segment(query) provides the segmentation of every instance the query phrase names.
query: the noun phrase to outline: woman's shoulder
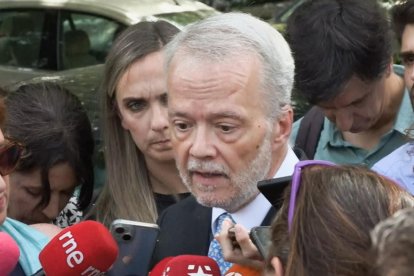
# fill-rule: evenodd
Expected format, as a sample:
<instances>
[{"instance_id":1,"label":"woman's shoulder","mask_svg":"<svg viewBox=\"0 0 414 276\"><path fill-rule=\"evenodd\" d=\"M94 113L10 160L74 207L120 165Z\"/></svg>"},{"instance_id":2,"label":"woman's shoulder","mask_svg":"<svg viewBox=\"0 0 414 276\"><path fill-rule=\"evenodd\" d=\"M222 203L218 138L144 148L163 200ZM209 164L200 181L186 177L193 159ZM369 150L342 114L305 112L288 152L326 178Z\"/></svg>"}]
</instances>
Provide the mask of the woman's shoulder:
<instances>
[{"instance_id":1,"label":"woman's shoulder","mask_svg":"<svg viewBox=\"0 0 414 276\"><path fill-rule=\"evenodd\" d=\"M41 223L37 224L33 224L29 226L35 229L51 239L52 238L59 233L62 229L55 225L51 224L44 223Z\"/></svg>"}]
</instances>

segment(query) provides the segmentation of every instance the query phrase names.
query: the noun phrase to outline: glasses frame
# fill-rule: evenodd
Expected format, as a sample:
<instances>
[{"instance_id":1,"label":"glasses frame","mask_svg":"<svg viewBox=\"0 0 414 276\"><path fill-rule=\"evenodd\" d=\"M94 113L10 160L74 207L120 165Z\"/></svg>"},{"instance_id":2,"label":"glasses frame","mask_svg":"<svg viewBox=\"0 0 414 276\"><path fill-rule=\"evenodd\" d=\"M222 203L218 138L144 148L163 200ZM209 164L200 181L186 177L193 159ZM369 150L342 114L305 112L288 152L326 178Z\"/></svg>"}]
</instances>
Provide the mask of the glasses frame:
<instances>
[{"instance_id":1,"label":"glasses frame","mask_svg":"<svg viewBox=\"0 0 414 276\"><path fill-rule=\"evenodd\" d=\"M18 150L17 155L18 155L15 161L14 160L15 163L10 165L9 168L5 169L1 167L1 163L0 166L0 176L4 176L8 175L13 172L18 165L23 153L24 149L25 148L23 144L15 140L9 138L5 138L4 142L0 144L0 156L7 153L12 148L14 148Z\"/></svg>"},{"instance_id":2,"label":"glasses frame","mask_svg":"<svg viewBox=\"0 0 414 276\"><path fill-rule=\"evenodd\" d=\"M291 230L294 214L296 202L297 195L301 184L301 172L303 168L311 166L330 166L328 167L336 166L336 164L328 161L322 160L304 160L297 163L296 163L293 174L292 175L291 190L289 202L288 213L288 231L290 232Z\"/></svg>"}]
</instances>

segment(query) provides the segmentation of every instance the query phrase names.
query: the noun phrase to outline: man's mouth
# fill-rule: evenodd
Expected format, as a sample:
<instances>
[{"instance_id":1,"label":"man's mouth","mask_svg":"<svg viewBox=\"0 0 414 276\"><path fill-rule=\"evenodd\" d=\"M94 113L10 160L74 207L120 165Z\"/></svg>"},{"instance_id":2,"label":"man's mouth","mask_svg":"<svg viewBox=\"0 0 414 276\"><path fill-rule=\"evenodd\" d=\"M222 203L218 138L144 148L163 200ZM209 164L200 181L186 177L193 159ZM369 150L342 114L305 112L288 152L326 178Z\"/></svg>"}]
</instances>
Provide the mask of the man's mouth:
<instances>
[{"instance_id":1,"label":"man's mouth","mask_svg":"<svg viewBox=\"0 0 414 276\"><path fill-rule=\"evenodd\" d=\"M162 144L170 142L170 139L160 139L162 140L157 140L151 143L154 144Z\"/></svg>"},{"instance_id":2,"label":"man's mouth","mask_svg":"<svg viewBox=\"0 0 414 276\"><path fill-rule=\"evenodd\" d=\"M228 178L228 177L225 173L219 172L211 172L195 171L191 171L190 173L193 175L197 175L205 178L222 177Z\"/></svg>"}]
</instances>

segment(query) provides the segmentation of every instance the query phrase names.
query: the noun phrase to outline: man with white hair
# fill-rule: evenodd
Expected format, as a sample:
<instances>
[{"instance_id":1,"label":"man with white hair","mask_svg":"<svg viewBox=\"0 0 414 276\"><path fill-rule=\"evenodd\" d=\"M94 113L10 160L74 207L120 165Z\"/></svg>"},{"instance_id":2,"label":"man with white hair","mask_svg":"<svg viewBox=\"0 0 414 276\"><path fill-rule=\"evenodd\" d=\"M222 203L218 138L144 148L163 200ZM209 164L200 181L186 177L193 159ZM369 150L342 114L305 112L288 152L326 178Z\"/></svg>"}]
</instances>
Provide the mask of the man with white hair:
<instances>
[{"instance_id":1,"label":"man with white hair","mask_svg":"<svg viewBox=\"0 0 414 276\"><path fill-rule=\"evenodd\" d=\"M228 13L214 16L187 27L166 46L167 66L168 107L172 142L178 169L183 180L193 195L165 211L159 218L161 232L153 260L154 264L165 257L186 254L207 255L218 261L222 274L232 265L223 261L220 248L213 237L220 229L222 221L226 218L249 229L259 225L269 225L275 214L274 210L257 188L257 182L266 179L291 175L294 165L298 160L288 144L293 118L293 113L290 102L294 73L294 64L290 49L283 36L268 24L250 15L239 13Z\"/></svg>"}]
</instances>

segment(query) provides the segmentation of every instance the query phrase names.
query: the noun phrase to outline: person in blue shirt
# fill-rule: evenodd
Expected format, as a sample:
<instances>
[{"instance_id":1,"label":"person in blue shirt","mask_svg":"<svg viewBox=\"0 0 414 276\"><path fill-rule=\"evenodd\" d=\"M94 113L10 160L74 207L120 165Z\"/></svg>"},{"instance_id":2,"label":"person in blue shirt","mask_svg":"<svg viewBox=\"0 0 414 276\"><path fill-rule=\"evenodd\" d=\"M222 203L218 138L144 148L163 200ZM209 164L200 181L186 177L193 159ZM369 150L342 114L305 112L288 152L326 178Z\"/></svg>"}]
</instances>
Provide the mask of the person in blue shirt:
<instances>
[{"instance_id":1,"label":"person in blue shirt","mask_svg":"<svg viewBox=\"0 0 414 276\"><path fill-rule=\"evenodd\" d=\"M392 10L392 19L394 30L400 44L400 57L405 69L404 78L406 87L410 92L411 99L413 99L414 91L413 87L414 81L414 1L410 0L394 6ZM406 143L376 163L372 168L374 170L393 179L414 195L414 142L412 139L412 127L407 130L407 136Z\"/></svg>"}]
</instances>

